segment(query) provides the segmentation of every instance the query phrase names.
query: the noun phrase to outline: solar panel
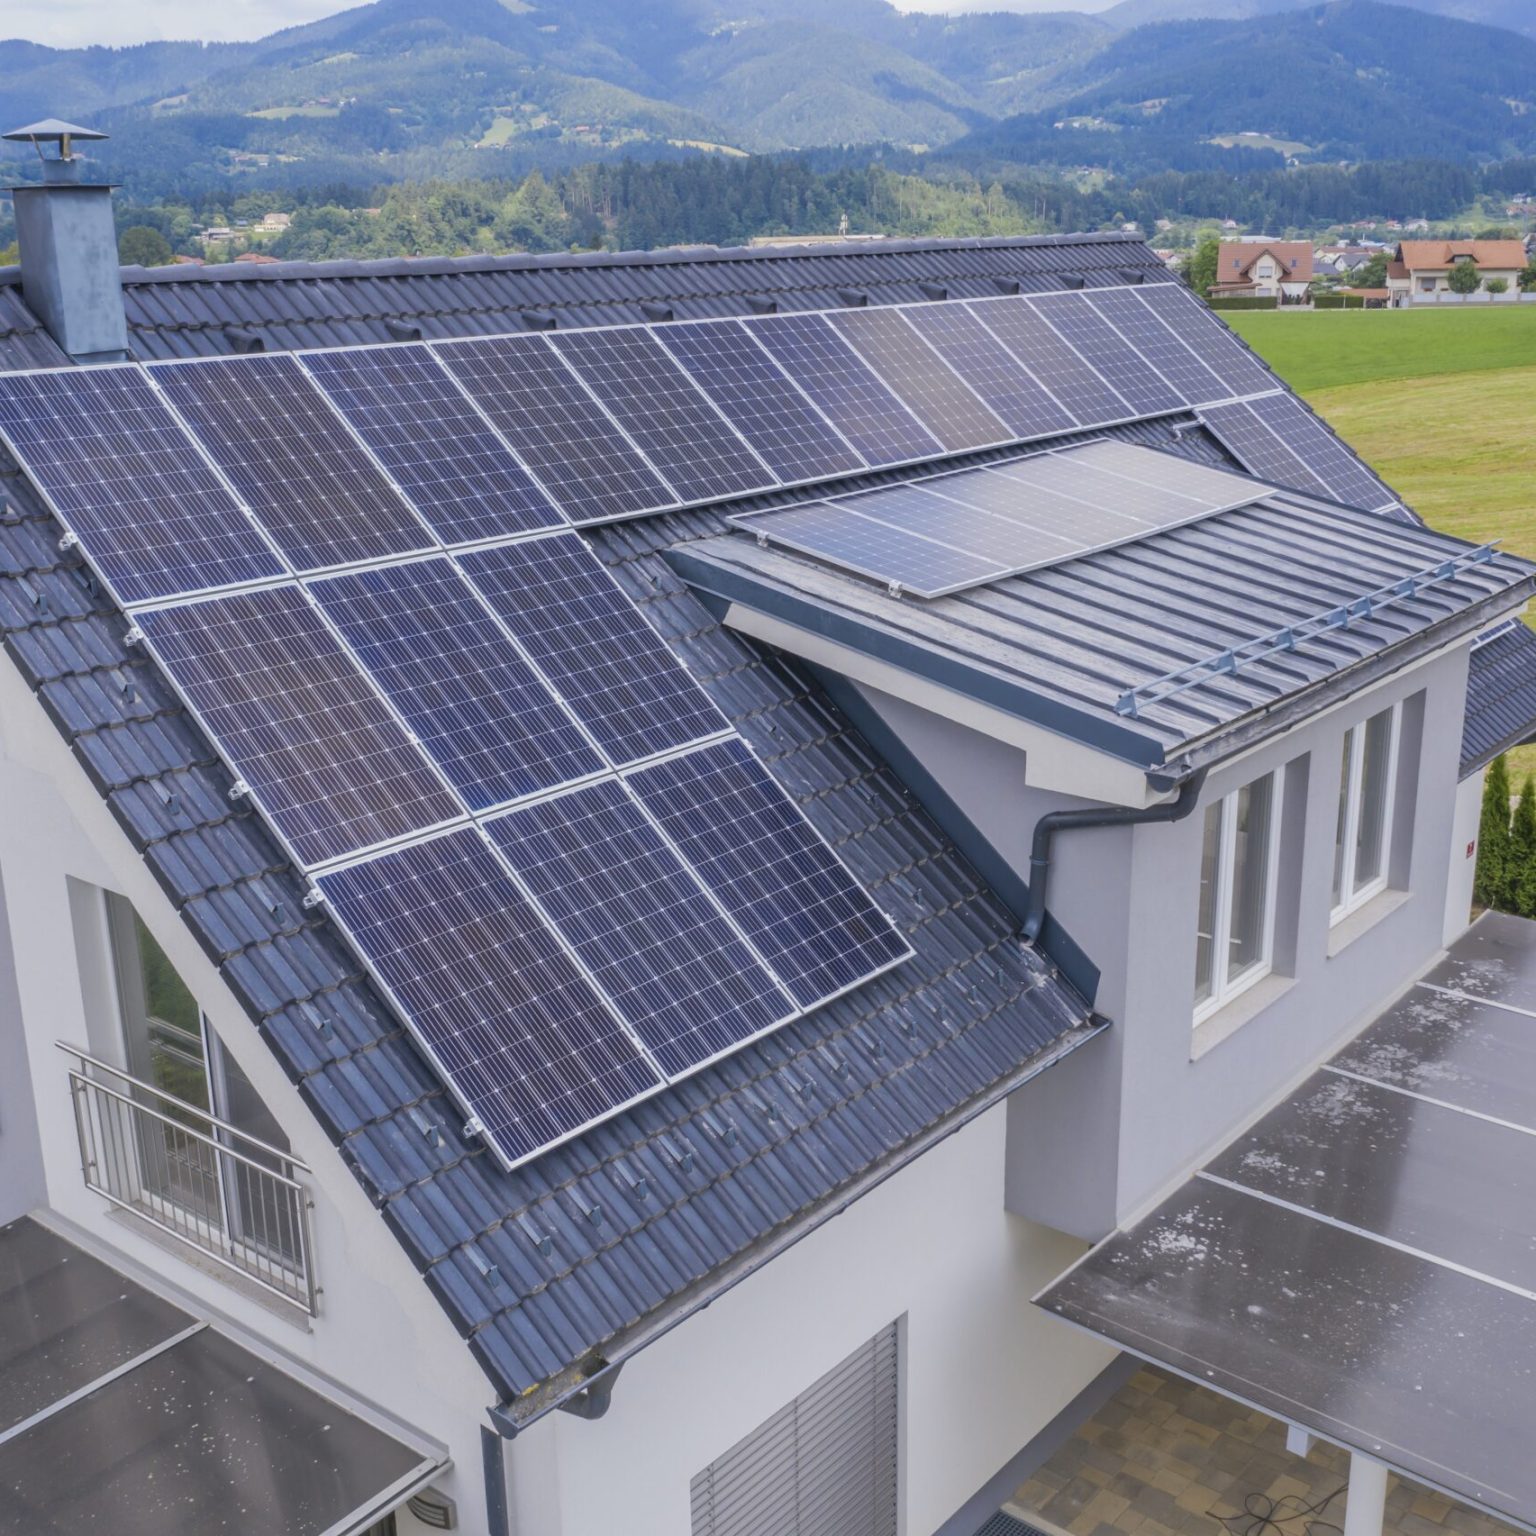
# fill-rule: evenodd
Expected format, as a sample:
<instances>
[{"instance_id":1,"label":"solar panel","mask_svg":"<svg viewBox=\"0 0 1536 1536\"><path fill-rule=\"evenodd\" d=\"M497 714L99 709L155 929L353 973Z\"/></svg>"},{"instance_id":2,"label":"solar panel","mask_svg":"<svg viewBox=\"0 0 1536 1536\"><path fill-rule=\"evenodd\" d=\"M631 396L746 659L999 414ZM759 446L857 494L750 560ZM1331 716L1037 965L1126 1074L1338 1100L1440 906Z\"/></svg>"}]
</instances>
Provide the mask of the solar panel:
<instances>
[{"instance_id":1,"label":"solar panel","mask_svg":"<svg viewBox=\"0 0 1536 1536\"><path fill-rule=\"evenodd\" d=\"M678 1076L782 1022L797 1010L715 907L620 782L611 780L524 807L487 823L487 831L609 999L669 1076Z\"/></svg>"},{"instance_id":2,"label":"solar panel","mask_svg":"<svg viewBox=\"0 0 1536 1536\"><path fill-rule=\"evenodd\" d=\"M862 460L737 320L722 321L671 325L656 332L657 339L676 357L781 480L791 483L854 473L865 467Z\"/></svg>"},{"instance_id":3,"label":"solar panel","mask_svg":"<svg viewBox=\"0 0 1536 1536\"><path fill-rule=\"evenodd\" d=\"M1201 409L1200 420L1249 472L1281 486L1326 495L1326 487L1295 452L1262 421L1248 403L1233 403Z\"/></svg>"},{"instance_id":4,"label":"solar panel","mask_svg":"<svg viewBox=\"0 0 1536 1536\"><path fill-rule=\"evenodd\" d=\"M1102 441L977 468L934 475L916 482L795 508L736 517L731 521L756 537L844 567L898 589L932 599L1146 536L1156 531L1262 500L1272 487L1146 449Z\"/></svg>"},{"instance_id":5,"label":"solar panel","mask_svg":"<svg viewBox=\"0 0 1536 1536\"><path fill-rule=\"evenodd\" d=\"M909 323L947 360L1020 440L1073 431L1078 423L964 305L954 301L909 306L904 312Z\"/></svg>"},{"instance_id":6,"label":"solar panel","mask_svg":"<svg viewBox=\"0 0 1536 1536\"><path fill-rule=\"evenodd\" d=\"M1084 427L1131 418L1137 413L1042 319L1027 299L1015 296L967 302L967 307L1035 376L1049 380L1051 393Z\"/></svg>"},{"instance_id":7,"label":"solar panel","mask_svg":"<svg viewBox=\"0 0 1536 1536\"><path fill-rule=\"evenodd\" d=\"M425 347L397 346L312 353L305 357L303 365L405 492L444 544L467 542L562 525L565 521L433 356Z\"/></svg>"},{"instance_id":8,"label":"solar panel","mask_svg":"<svg viewBox=\"0 0 1536 1536\"><path fill-rule=\"evenodd\" d=\"M629 777L632 788L714 895L802 1006L812 1006L910 955L911 950L742 741L732 740L649 766Z\"/></svg>"},{"instance_id":9,"label":"solar panel","mask_svg":"<svg viewBox=\"0 0 1536 1536\"><path fill-rule=\"evenodd\" d=\"M508 1163L515 1164L661 1086L660 1076L541 919L476 830L462 829L318 877L331 910L389 992L463 1105Z\"/></svg>"},{"instance_id":10,"label":"solar panel","mask_svg":"<svg viewBox=\"0 0 1536 1536\"><path fill-rule=\"evenodd\" d=\"M1133 288L1111 287L1085 291L1085 296L1093 309L1105 318L1158 372L1188 405L1227 398L1231 391L1157 314L1141 301Z\"/></svg>"},{"instance_id":11,"label":"solar panel","mask_svg":"<svg viewBox=\"0 0 1536 1536\"><path fill-rule=\"evenodd\" d=\"M952 496L937 494L947 482L937 479L926 484L888 487L829 502L828 506L934 542L947 550L956 551L988 562L1001 574L1018 565L1021 546L1021 522L1005 519L965 500L963 483ZM1047 551L1053 547L1058 554L1077 551L1072 541L1046 538L1043 542ZM1023 500L1023 493L1014 485L1014 500ZM970 477L956 477L957 481L968 482Z\"/></svg>"},{"instance_id":12,"label":"solar panel","mask_svg":"<svg viewBox=\"0 0 1536 1536\"><path fill-rule=\"evenodd\" d=\"M432 349L504 437L566 516L576 523L628 515L672 505L678 498L553 352L542 334L433 345Z\"/></svg>"},{"instance_id":13,"label":"solar panel","mask_svg":"<svg viewBox=\"0 0 1536 1536\"><path fill-rule=\"evenodd\" d=\"M154 379L287 557L301 571L431 548L429 533L328 406L292 355L264 355L151 366Z\"/></svg>"},{"instance_id":14,"label":"solar panel","mask_svg":"<svg viewBox=\"0 0 1536 1536\"><path fill-rule=\"evenodd\" d=\"M394 717L298 589L282 586L138 614L137 622L151 648L225 756L303 864L312 866L366 847L410 835L459 816L460 809Z\"/></svg>"},{"instance_id":15,"label":"solar panel","mask_svg":"<svg viewBox=\"0 0 1536 1536\"><path fill-rule=\"evenodd\" d=\"M44 492L69 531L77 535L98 570L123 602L129 603L283 574L283 567L138 368L127 366L0 375L0 428L12 452Z\"/></svg>"},{"instance_id":16,"label":"solar panel","mask_svg":"<svg viewBox=\"0 0 1536 1536\"><path fill-rule=\"evenodd\" d=\"M949 450L958 451L1000 443L1012 438L1009 429L930 345L906 322L901 311L892 307L833 312L827 317L887 385Z\"/></svg>"},{"instance_id":17,"label":"solar panel","mask_svg":"<svg viewBox=\"0 0 1536 1536\"><path fill-rule=\"evenodd\" d=\"M605 770L605 762L447 560L437 559L347 574L315 582L309 590L381 692L394 704L419 742L472 809L479 810Z\"/></svg>"},{"instance_id":18,"label":"solar panel","mask_svg":"<svg viewBox=\"0 0 1536 1536\"><path fill-rule=\"evenodd\" d=\"M951 548L861 514L856 506L835 499L736 520L738 525L763 540L816 557L879 582L894 583L929 597L989 582L1008 574L1008 566L962 550Z\"/></svg>"},{"instance_id":19,"label":"solar panel","mask_svg":"<svg viewBox=\"0 0 1536 1536\"><path fill-rule=\"evenodd\" d=\"M1113 381L1114 390L1131 405L1136 416L1153 415L1179 409L1188 402L1156 372L1094 308L1087 292L1065 292L1033 300L1037 312L1102 376Z\"/></svg>"},{"instance_id":20,"label":"solar panel","mask_svg":"<svg viewBox=\"0 0 1536 1536\"><path fill-rule=\"evenodd\" d=\"M1160 282L1138 286L1130 291L1156 315L1166 322L1225 386L1229 396L1242 396L1276 389L1278 381L1202 301L1178 282Z\"/></svg>"},{"instance_id":21,"label":"solar panel","mask_svg":"<svg viewBox=\"0 0 1536 1536\"><path fill-rule=\"evenodd\" d=\"M740 495L775 485L775 477L658 343L643 328L619 327L556 334L549 339L685 502L702 501Z\"/></svg>"},{"instance_id":22,"label":"solar panel","mask_svg":"<svg viewBox=\"0 0 1536 1536\"><path fill-rule=\"evenodd\" d=\"M1280 394L1252 401L1249 406L1255 416L1297 454L1334 500L1369 511L1387 509L1396 502L1393 494L1320 419L1291 394Z\"/></svg>"},{"instance_id":23,"label":"solar panel","mask_svg":"<svg viewBox=\"0 0 1536 1536\"><path fill-rule=\"evenodd\" d=\"M683 745L727 728L727 722L579 538L567 533L464 555L461 567L541 671L614 762L626 762Z\"/></svg>"},{"instance_id":24,"label":"solar panel","mask_svg":"<svg viewBox=\"0 0 1536 1536\"><path fill-rule=\"evenodd\" d=\"M749 322L753 334L871 466L888 465L942 454L944 448L861 360L819 313L775 315Z\"/></svg>"}]
</instances>

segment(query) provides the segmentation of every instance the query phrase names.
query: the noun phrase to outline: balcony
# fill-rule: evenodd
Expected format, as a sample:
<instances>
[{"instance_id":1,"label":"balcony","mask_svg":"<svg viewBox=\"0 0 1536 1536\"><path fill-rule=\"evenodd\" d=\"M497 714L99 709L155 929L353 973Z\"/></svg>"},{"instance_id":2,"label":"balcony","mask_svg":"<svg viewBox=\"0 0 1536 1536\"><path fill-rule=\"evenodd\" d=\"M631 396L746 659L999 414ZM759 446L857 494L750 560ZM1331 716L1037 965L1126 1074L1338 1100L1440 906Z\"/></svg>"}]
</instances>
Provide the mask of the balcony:
<instances>
[{"instance_id":1,"label":"balcony","mask_svg":"<svg viewBox=\"0 0 1536 1536\"><path fill-rule=\"evenodd\" d=\"M61 1042L59 1047L74 1061L68 1075L85 1184L108 1201L307 1315L315 1316L317 1298L310 1226L311 1199L302 1178L311 1171L286 1152L250 1136L199 1107Z\"/></svg>"}]
</instances>

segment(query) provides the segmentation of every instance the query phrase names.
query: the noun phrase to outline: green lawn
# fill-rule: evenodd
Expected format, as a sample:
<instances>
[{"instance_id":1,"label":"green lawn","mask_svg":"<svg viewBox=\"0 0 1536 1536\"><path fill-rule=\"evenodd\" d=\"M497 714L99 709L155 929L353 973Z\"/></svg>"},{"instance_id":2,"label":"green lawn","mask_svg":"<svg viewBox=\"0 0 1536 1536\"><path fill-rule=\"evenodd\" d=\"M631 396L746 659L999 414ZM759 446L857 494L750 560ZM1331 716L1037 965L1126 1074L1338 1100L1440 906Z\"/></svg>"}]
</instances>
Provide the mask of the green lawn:
<instances>
[{"instance_id":1,"label":"green lawn","mask_svg":"<svg viewBox=\"0 0 1536 1536\"><path fill-rule=\"evenodd\" d=\"M1304 393L1376 381L1536 366L1536 303L1376 311L1235 311L1222 315L1294 387Z\"/></svg>"},{"instance_id":2,"label":"green lawn","mask_svg":"<svg viewBox=\"0 0 1536 1536\"><path fill-rule=\"evenodd\" d=\"M1225 317L1431 525L1471 541L1501 540L1504 549L1536 559L1536 305L1494 310L1236 313ZM1509 753L1511 776L1517 790L1527 774L1536 774L1536 744Z\"/></svg>"}]
</instances>

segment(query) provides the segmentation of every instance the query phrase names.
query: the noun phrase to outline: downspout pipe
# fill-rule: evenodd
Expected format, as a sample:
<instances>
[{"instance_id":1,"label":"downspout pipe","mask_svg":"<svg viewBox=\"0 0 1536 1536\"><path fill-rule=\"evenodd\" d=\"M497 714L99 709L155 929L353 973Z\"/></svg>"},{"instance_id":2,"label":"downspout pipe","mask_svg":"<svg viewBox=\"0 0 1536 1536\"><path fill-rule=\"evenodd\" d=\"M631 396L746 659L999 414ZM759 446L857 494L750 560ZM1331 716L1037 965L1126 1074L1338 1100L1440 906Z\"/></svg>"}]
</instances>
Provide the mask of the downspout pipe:
<instances>
[{"instance_id":1,"label":"downspout pipe","mask_svg":"<svg viewBox=\"0 0 1536 1536\"><path fill-rule=\"evenodd\" d=\"M1056 832L1088 828L1177 822L1185 818L1195 809L1208 771L1203 765L1182 781L1177 795L1173 800L1145 808L1113 807L1102 809L1088 808L1048 812L1036 822L1032 839L1027 910L1022 928L1023 939L1032 944L1038 940L1045 919L1047 883L1051 865L1053 840Z\"/></svg>"}]
</instances>

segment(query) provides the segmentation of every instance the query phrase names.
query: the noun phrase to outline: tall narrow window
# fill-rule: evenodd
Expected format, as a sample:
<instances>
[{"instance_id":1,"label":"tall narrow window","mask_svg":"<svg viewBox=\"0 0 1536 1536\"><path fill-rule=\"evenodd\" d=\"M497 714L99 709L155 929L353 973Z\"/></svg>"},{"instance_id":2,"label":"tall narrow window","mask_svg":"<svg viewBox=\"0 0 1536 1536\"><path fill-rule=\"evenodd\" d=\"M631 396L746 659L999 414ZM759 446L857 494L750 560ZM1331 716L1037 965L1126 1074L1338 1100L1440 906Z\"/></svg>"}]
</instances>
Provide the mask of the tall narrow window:
<instances>
[{"instance_id":1,"label":"tall narrow window","mask_svg":"<svg viewBox=\"0 0 1536 1536\"><path fill-rule=\"evenodd\" d=\"M1346 731L1342 745L1340 786L1332 892L1332 921L1339 921L1386 888L1387 882L1398 750L1401 728L1401 705L1394 705Z\"/></svg>"},{"instance_id":2,"label":"tall narrow window","mask_svg":"<svg viewBox=\"0 0 1536 1536\"><path fill-rule=\"evenodd\" d=\"M1277 775L1271 772L1208 806L1205 812L1196 939L1195 1022L1201 1021L1268 973L1272 967L1278 831Z\"/></svg>"}]
</instances>

